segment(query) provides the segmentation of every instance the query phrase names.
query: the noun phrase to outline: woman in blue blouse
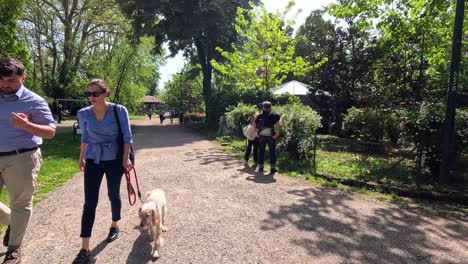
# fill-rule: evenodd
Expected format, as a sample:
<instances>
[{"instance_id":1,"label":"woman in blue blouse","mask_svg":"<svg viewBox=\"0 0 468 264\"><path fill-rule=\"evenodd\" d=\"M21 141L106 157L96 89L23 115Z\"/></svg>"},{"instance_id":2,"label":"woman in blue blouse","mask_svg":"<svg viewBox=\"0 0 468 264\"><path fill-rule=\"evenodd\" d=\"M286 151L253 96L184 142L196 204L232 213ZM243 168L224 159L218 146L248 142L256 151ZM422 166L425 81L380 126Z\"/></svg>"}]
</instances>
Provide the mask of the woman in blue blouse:
<instances>
[{"instance_id":1,"label":"woman in blue blouse","mask_svg":"<svg viewBox=\"0 0 468 264\"><path fill-rule=\"evenodd\" d=\"M73 263L88 263L90 260L90 254L89 247L92 228L95 218L95 213L98 202L99 190L104 173L106 177L108 191L108 196L111 203L112 217L112 222L107 240L109 242L114 241L118 236L119 229L117 223L121 218L121 209L120 186L121 180L124 170L128 170L132 165L129 159L130 147L132 143L132 137L128 113L124 106L111 103L106 100L109 95L109 90L106 84L103 80L97 79L88 83L86 93L92 105L82 109L78 113L79 126L82 130L81 147L79 162L80 171L84 171L84 183L85 201L83 210L80 236L82 239L82 248ZM118 143L119 130L116 118L115 119L114 108L116 108L122 131L124 140L123 158L118 158Z\"/></svg>"}]
</instances>

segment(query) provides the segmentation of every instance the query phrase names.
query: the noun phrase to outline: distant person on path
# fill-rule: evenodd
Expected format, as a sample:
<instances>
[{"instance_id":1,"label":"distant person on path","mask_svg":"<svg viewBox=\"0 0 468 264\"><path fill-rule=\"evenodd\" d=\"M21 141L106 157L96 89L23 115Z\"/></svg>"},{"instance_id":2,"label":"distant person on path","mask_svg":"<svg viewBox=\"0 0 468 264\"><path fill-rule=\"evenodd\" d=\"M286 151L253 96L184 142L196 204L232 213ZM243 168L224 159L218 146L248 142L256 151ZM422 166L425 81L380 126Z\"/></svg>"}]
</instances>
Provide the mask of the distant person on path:
<instances>
[{"instance_id":1,"label":"distant person on path","mask_svg":"<svg viewBox=\"0 0 468 264\"><path fill-rule=\"evenodd\" d=\"M152 118L152 111L153 110L149 109L147 114L150 121Z\"/></svg>"},{"instance_id":2,"label":"distant person on path","mask_svg":"<svg viewBox=\"0 0 468 264\"><path fill-rule=\"evenodd\" d=\"M165 112L161 109L159 112L160 124L163 124L163 122L165 118L164 116Z\"/></svg>"},{"instance_id":3,"label":"distant person on path","mask_svg":"<svg viewBox=\"0 0 468 264\"><path fill-rule=\"evenodd\" d=\"M267 144L269 149L271 170L270 173L273 174L277 171L276 164L276 142L279 137L280 133L280 117L277 113L272 111L272 105L270 101L266 101L262 103L262 113L258 115L254 123L258 133L257 137L259 138L259 171L264 172L265 149Z\"/></svg>"},{"instance_id":4,"label":"distant person on path","mask_svg":"<svg viewBox=\"0 0 468 264\"><path fill-rule=\"evenodd\" d=\"M85 263L89 263L90 259L90 239L94 222L100 187L103 176L105 174L107 183L108 195L111 205L112 217L112 221L108 236L106 241L111 242L117 239L119 231L118 222L121 218L121 205L120 189L121 181L124 170L128 170L132 165L129 158L132 141L132 137L128 111L124 106L108 102L109 90L105 82L99 79L95 79L88 83L86 94L92 105L88 107L81 109L78 113L79 124L82 131L80 156L79 163L80 170L84 172L84 187L85 199L81 223L81 228L82 248L73 262L74 264ZM118 148L118 143L119 129L115 115L115 109L120 122L124 142L123 157L119 157Z\"/></svg>"},{"instance_id":5,"label":"distant person on path","mask_svg":"<svg viewBox=\"0 0 468 264\"><path fill-rule=\"evenodd\" d=\"M256 136L254 140L247 139L248 141L248 143L245 151L244 160L244 164L247 165L248 165L249 158L252 151L252 146L253 148L253 156L254 166L257 166L258 164L258 152L259 140ZM255 127L255 121L257 117L260 113L259 112L255 112L251 117L250 119L250 123L249 124L253 127Z\"/></svg>"},{"instance_id":6,"label":"distant person on path","mask_svg":"<svg viewBox=\"0 0 468 264\"><path fill-rule=\"evenodd\" d=\"M63 112L62 114L63 108L63 107L60 103L58 106L58 122L56 123L60 124L63 118Z\"/></svg>"},{"instance_id":7,"label":"distant person on path","mask_svg":"<svg viewBox=\"0 0 468 264\"><path fill-rule=\"evenodd\" d=\"M183 111L180 111L179 116L179 121L180 125L183 125L183 117L184 119Z\"/></svg>"},{"instance_id":8,"label":"distant person on path","mask_svg":"<svg viewBox=\"0 0 468 264\"><path fill-rule=\"evenodd\" d=\"M174 110L172 108L170 111L170 119L171 125L173 122L173 120L176 114Z\"/></svg>"},{"instance_id":9,"label":"distant person on path","mask_svg":"<svg viewBox=\"0 0 468 264\"><path fill-rule=\"evenodd\" d=\"M36 180L42 163L42 156L39 147L42 143L42 138L52 139L55 134L55 126L53 116L49 108L47 101L29 90L23 85L26 77L24 65L19 60L1 58L0 63L0 129L2 137L0 143L0 190L6 186L10 203L10 208L0 202L0 224L8 225L3 240L4 246L8 247L3 263L10 264L21 263L21 252L20 248L31 216L33 207L32 203Z\"/></svg>"}]
</instances>

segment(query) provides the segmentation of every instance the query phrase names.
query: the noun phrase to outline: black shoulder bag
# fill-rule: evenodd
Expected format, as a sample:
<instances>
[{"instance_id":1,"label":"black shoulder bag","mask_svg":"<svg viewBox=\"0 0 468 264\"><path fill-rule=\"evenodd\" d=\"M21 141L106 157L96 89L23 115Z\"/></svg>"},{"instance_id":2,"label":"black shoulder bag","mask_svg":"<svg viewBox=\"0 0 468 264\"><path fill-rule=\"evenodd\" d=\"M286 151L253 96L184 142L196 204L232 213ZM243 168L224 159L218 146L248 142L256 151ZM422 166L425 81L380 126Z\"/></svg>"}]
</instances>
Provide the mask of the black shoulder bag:
<instances>
[{"instance_id":1,"label":"black shoulder bag","mask_svg":"<svg viewBox=\"0 0 468 264\"><path fill-rule=\"evenodd\" d=\"M118 145L117 158L118 158L123 162L124 143L123 134L121 126L119 117L117 111L117 107L118 106L114 105L113 109L116 121L118 126L119 131L118 140L117 138ZM129 158L132 164L135 165L135 157L134 153L133 146L132 144L130 147L130 153Z\"/></svg>"}]
</instances>

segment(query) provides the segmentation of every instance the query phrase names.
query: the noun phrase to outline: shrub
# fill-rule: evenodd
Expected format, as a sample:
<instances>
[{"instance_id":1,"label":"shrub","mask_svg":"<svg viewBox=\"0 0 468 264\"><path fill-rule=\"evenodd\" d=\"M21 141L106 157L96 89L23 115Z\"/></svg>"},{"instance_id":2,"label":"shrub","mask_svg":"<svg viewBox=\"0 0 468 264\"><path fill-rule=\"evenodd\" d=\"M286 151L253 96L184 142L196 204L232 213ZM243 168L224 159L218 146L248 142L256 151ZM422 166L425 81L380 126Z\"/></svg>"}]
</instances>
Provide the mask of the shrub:
<instances>
[{"instance_id":1,"label":"shrub","mask_svg":"<svg viewBox=\"0 0 468 264\"><path fill-rule=\"evenodd\" d=\"M225 136L230 134L227 128L226 119L225 115L224 115L220 117L218 123L218 127L217 134L221 136Z\"/></svg>"},{"instance_id":2,"label":"shrub","mask_svg":"<svg viewBox=\"0 0 468 264\"><path fill-rule=\"evenodd\" d=\"M385 115L385 134L392 144L397 144L400 138L402 131L402 126L400 121L401 115L400 111L395 111L397 112L391 112Z\"/></svg>"},{"instance_id":3,"label":"shrub","mask_svg":"<svg viewBox=\"0 0 468 264\"><path fill-rule=\"evenodd\" d=\"M295 103L299 103L301 102L299 98L293 95L286 93L287 94L274 95L273 98L273 104L278 106L279 105L285 105L291 103L291 101L294 101Z\"/></svg>"},{"instance_id":4,"label":"shrub","mask_svg":"<svg viewBox=\"0 0 468 264\"><path fill-rule=\"evenodd\" d=\"M244 90L240 96L241 98L241 102L248 105L257 105L263 102L264 101L270 101L275 105L274 99L274 95L269 91L262 90L256 89L246 89L248 90Z\"/></svg>"},{"instance_id":5,"label":"shrub","mask_svg":"<svg viewBox=\"0 0 468 264\"><path fill-rule=\"evenodd\" d=\"M312 109L299 103L292 103L294 100L289 100L291 103L284 106L273 106L273 111L278 113L281 117L281 134L277 146L279 151L284 151L290 157L296 159L303 159L307 158L310 151L312 150L314 142L314 135L317 128L321 126L321 117ZM246 105L241 103L236 107L230 108L224 118L220 118L220 127L219 131L232 135L238 136L242 136L242 128L249 123L251 117L255 111L257 111L256 107L252 105Z\"/></svg>"},{"instance_id":6,"label":"shrub","mask_svg":"<svg viewBox=\"0 0 468 264\"><path fill-rule=\"evenodd\" d=\"M464 109L458 109L456 113L456 145L457 153L459 153L462 155L468 155L468 108Z\"/></svg>"},{"instance_id":7,"label":"shrub","mask_svg":"<svg viewBox=\"0 0 468 264\"><path fill-rule=\"evenodd\" d=\"M185 113L183 118L183 122L186 124L193 122L197 122L204 121L205 117L205 113L201 112L192 112L190 113Z\"/></svg>"},{"instance_id":8,"label":"shrub","mask_svg":"<svg viewBox=\"0 0 468 264\"><path fill-rule=\"evenodd\" d=\"M274 108L273 110L278 112L281 116L281 133L278 144L278 150L286 152L291 158L298 159L304 159L308 158L308 155L313 148L314 144L314 135L317 128L321 127L321 117L313 110L309 107L301 104L290 104L283 107Z\"/></svg>"},{"instance_id":9,"label":"shrub","mask_svg":"<svg viewBox=\"0 0 468 264\"><path fill-rule=\"evenodd\" d=\"M222 121L225 123L225 127L223 129L227 134L242 137L242 128L248 124L252 115L257 111L256 106L240 103L235 107L229 107L226 112L225 117ZM219 124L222 125L224 124Z\"/></svg>"},{"instance_id":10,"label":"shrub","mask_svg":"<svg viewBox=\"0 0 468 264\"><path fill-rule=\"evenodd\" d=\"M348 109L346 115L344 115L343 130L353 138L366 141L377 142L381 142L383 141L385 126L385 114L380 110L374 108L370 108L358 109L354 107Z\"/></svg>"},{"instance_id":11,"label":"shrub","mask_svg":"<svg viewBox=\"0 0 468 264\"><path fill-rule=\"evenodd\" d=\"M209 102L210 108L210 113L211 119L215 121L215 124L211 124L214 125L219 125L218 121L221 116L223 116L227 109L231 108L236 105L239 101L239 95L232 90L228 90L228 91L223 90L221 91L214 91L210 98Z\"/></svg>"},{"instance_id":12,"label":"shrub","mask_svg":"<svg viewBox=\"0 0 468 264\"><path fill-rule=\"evenodd\" d=\"M439 173L441 158L442 133L444 124L445 114L445 108L443 104L439 103L435 103L423 102L420 106L418 110L409 111L404 111L403 118L404 131L403 136L406 141L415 145L422 154L425 164L429 169L432 176L436 179ZM468 111L459 109L456 114L456 127L454 153L459 157L465 153L468 148Z\"/></svg>"}]
</instances>

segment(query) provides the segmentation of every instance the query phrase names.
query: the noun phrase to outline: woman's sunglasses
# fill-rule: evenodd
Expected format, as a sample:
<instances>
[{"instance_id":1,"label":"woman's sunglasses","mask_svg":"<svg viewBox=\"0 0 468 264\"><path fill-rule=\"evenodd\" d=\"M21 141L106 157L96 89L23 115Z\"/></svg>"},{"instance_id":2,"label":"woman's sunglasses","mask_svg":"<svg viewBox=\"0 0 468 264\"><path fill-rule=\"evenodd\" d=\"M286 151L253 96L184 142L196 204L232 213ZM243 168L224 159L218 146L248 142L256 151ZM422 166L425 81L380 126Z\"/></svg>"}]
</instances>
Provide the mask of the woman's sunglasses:
<instances>
[{"instance_id":1,"label":"woman's sunglasses","mask_svg":"<svg viewBox=\"0 0 468 264\"><path fill-rule=\"evenodd\" d=\"M98 91L92 92L86 91L85 94L86 97L98 97L103 94L107 92L105 91Z\"/></svg>"}]
</instances>

